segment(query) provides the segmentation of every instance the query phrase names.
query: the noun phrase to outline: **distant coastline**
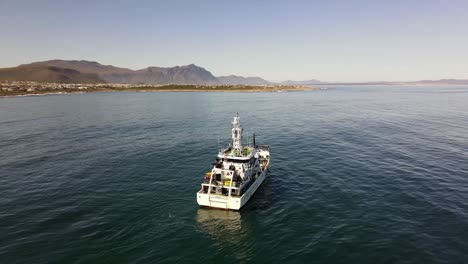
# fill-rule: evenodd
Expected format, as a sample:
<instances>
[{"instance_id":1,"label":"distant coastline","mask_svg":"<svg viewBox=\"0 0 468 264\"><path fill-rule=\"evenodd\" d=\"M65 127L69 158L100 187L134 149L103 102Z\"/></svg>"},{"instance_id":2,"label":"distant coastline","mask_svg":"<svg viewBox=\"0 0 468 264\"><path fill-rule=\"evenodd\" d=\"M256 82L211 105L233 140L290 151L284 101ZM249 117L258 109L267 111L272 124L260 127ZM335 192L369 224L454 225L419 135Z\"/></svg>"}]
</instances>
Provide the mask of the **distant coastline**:
<instances>
[{"instance_id":1,"label":"distant coastline","mask_svg":"<svg viewBox=\"0 0 468 264\"><path fill-rule=\"evenodd\" d=\"M355 85L363 86L367 86L371 85L378 86L423 86L446 85L451 85L449 86L456 85L468 85L468 80L446 80L443 79L439 80L418 81L408 82L341 82L343 83L337 82L331 82L309 83L301 83L304 85L322 85L345 86L357 86Z\"/></svg>"},{"instance_id":2,"label":"distant coastline","mask_svg":"<svg viewBox=\"0 0 468 264\"><path fill-rule=\"evenodd\" d=\"M267 92L290 91L320 90L318 88L294 85L192 85L188 84L184 85L180 84L154 85L117 84L80 84L58 83L44 83L28 81L4 81L0 83L0 97L35 95L64 94L73 93L111 92Z\"/></svg>"}]
</instances>

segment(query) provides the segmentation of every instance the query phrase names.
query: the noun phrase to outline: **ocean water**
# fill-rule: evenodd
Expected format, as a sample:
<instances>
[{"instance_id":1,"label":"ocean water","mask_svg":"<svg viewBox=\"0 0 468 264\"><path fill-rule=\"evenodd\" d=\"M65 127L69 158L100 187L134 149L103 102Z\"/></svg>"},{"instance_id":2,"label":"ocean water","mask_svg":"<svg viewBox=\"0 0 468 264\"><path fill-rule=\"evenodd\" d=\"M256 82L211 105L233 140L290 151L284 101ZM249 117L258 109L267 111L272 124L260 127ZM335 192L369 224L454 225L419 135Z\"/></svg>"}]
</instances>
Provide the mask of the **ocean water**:
<instances>
[{"instance_id":1,"label":"ocean water","mask_svg":"<svg viewBox=\"0 0 468 264\"><path fill-rule=\"evenodd\" d=\"M0 98L0 263L247 263L468 263L468 87L383 87L333 87L318 91L272 93L103 93ZM238 111L246 134L256 132L258 144L270 144L272 161L269 176L249 203L239 212L198 208L195 196L203 175L209 168L225 138L229 138L232 115Z\"/></svg>"}]
</instances>

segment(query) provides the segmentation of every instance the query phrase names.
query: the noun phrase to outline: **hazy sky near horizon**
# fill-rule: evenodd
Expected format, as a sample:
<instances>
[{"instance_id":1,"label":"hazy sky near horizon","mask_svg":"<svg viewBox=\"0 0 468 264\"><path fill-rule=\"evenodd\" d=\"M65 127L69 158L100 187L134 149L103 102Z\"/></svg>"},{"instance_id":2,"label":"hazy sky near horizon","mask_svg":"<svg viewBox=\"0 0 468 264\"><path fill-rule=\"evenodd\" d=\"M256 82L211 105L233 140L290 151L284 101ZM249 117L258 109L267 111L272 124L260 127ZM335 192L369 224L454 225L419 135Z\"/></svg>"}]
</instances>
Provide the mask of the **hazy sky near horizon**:
<instances>
[{"instance_id":1,"label":"hazy sky near horizon","mask_svg":"<svg viewBox=\"0 0 468 264\"><path fill-rule=\"evenodd\" d=\"M156 66L168 67L193 63L205 68L217 76L228 75L259 76L271 81L318 79L324 81L389 81L452 78L468 79L468 0L380 1L376 0L358 1L188 1L173 0L161 1L76 1L66 0L48 1L0 0L0 67L8 67L35 61L54 59L82 59L134 69Z\"/></svg>"}]
</instances>

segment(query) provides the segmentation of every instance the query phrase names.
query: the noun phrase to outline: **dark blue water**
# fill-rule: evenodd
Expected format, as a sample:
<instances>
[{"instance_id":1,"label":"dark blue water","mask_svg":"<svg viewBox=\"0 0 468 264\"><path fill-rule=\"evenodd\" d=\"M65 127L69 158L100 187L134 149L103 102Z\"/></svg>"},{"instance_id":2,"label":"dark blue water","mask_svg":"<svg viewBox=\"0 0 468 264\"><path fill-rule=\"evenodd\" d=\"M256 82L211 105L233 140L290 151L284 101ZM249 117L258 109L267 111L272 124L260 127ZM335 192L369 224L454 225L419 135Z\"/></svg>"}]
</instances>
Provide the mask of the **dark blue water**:
<instances>
[{"instance_id":1,"label":"dark blue water","mask_svg":"<svg viewBox=\"0 0 468 264\"><path fill-rule=\"evenodd\" d=\"M0 263L163 263L167 262L220 263L269 262L310 263L468 263L468 87L333 87L320 91L273 93L108 93L0 98ZM199 209L195 195L202 177L217 154L218 140L229 137L231 117L239 111L244 130L257 133L257 142L271 145L272 159L270 176L245 208L238 212Z\"/></svg>"}]
</instances>

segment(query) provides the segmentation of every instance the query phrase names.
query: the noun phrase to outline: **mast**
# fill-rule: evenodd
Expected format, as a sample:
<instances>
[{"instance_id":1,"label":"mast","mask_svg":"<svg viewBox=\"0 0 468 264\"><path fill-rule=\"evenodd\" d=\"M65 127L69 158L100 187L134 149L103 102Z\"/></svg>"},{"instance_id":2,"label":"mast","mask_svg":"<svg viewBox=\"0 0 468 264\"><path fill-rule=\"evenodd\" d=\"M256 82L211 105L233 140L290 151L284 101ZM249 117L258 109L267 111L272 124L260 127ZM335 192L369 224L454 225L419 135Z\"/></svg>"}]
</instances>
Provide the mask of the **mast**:
<instances>
[{"instance_id":1,"label":"mast","mask_svg":"<svg viewBox=\"0 0 468 264\"><path fill-rule=\"evenodd\" d=\"M242 134L243 130L240 126L238 113L236 113L236 117L235 115L232 124L233 125L232 132L232 146L234 151L238 150L238 153L242 153Z\"/></svg>"}]
</instances>

